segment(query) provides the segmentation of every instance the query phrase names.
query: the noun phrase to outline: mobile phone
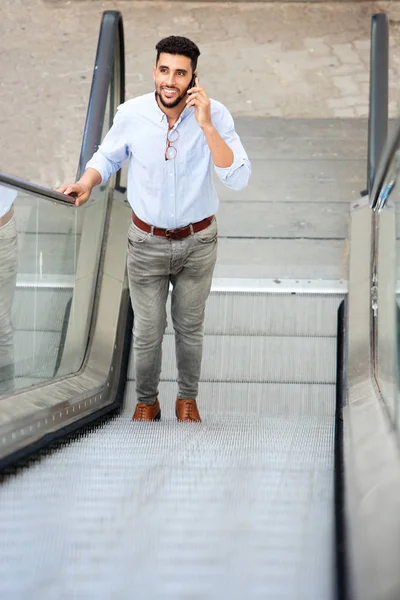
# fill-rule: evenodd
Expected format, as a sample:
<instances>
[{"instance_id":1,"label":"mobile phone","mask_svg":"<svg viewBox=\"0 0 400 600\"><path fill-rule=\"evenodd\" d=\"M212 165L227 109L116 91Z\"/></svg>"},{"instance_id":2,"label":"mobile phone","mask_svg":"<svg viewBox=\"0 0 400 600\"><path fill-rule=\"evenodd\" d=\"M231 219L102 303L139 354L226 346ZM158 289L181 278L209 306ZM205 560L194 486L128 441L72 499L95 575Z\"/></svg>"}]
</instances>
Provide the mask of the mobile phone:
<instances>
[{"instance_id":1,"label":"mobile phone","mask_svg":"<svg viewBox=\"0 0 400 600\"><path fill-rule=\"evenodd\" d=\"M195 86L195 82L197 75L195 74L193 74L193 76L190 82L188 89L189 90Z\"/></svg>"}]
</instances>

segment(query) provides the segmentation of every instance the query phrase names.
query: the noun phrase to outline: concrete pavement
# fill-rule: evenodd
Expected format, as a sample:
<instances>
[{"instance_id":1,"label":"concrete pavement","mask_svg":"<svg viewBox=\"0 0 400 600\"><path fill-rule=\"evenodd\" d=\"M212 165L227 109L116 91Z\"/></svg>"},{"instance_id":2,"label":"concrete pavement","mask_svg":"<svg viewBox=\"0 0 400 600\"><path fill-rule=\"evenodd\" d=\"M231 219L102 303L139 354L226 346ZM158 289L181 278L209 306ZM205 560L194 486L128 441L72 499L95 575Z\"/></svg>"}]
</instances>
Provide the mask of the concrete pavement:
<instances>
[{"instance_id":1,"label":"concrete pavement","mask_svg":"<svg viewBox=\"0 0 400 600\"><path fill-rule=\"evenodd\" d=\"M123 13L125 27L128 98L152 90L151 70L155 55L154 46L160 38L170 34L186 35L199 44L202 53L199 64L201 81L210 95L224 102L235 116L304 117L328 118L365 117L367 113L370 16L380 10L388 10L391 24L390 111L392 116L398 113L400 82L400 54L397 43L400 38L400 6L392 3L327 3L323 4L279 3L222 3L122 1L73 2L66 0L2 0L0 25L0 51L3 66L0 87L1 170L47 185L57 185L75 176L102 10L117 9Z\"/></svg>"}]
</instances>

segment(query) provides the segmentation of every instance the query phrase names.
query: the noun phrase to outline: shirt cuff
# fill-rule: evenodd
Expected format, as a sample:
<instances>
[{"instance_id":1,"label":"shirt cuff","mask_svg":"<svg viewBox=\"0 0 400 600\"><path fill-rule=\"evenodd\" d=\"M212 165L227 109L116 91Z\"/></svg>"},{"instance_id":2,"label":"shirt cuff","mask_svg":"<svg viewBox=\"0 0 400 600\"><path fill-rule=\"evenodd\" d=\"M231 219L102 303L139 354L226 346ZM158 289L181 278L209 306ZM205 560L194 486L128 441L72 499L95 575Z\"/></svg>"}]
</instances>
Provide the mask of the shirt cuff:
<instances>
[{"instance_id":1,"label":"shirt cuff","mask_svg":"<svg viewBox=\"0 0 400 600\"><path fill-rule=\"evenodd\" d=\"M222 179L228 179L233 173L235 171L244 164L244 162L243 158L234 154L234 158L233 163L229 167L225 167L225 168L214 165L215 170L218 176Z\"/></svg>"},{"instance_id":2,"label":"shirt cuff","mask_svg":"<svg viewBox=\"0 0 400 600\"><path fill-rule=\"evenodd\" d=\"M108 174L106 169L101 163L101 159L100 161L99 157L93 156L88 162L85 167L85 169L92 168L96 170L100 175L102 179L101 184L105 182L104 181L108 179Z\"/></svg>"}]
</instances>

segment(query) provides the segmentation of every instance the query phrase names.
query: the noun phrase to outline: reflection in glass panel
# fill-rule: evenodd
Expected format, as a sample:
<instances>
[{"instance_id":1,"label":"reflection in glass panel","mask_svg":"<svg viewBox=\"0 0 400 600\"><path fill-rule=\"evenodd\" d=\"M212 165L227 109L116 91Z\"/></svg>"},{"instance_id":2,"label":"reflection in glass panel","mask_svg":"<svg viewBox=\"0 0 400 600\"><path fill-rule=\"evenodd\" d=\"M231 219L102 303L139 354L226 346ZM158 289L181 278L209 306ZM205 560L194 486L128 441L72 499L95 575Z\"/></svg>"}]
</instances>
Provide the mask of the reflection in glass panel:
<instances>
[{"instance_id":1,"label":"reflection in glass panel","mask_svg":"<svg viewBox=\"0 0 400 600\"><path fill-rule=\"evenodd\" d=\"M76 257L79 250L79 233L76 209L65 206L61 206L1 184L0 192L0 393L4 395L53 378L56 371L64 323L74 287Z\"/></svg>"},{"instance_id":2,"label":"reflection in glass panel","mask_svg":"<svg viewBox=\"0 0 400 600\"><path fill-rule=\"evenodd\" d=\"M107 186L99 189L95 199L78 209L73 206L60 205L25 192L1 184L0 192L0 395L4 395L79 371L85 355L104 227L107 193Z\"/></svg>"},{"instance_id":3,"label":"reflection in glass panel","mask_svg":"<svg viewBox=\"0 0 400 600\"><path fill-rule=\"evenodd\" d=\"M0 394L10 393L13 389L15 376L14 351L14 335L12 321L12 311L15 294L16 285L18 253L16 224L13 209L13 204L17 194L15 190L0 185Z\"/></svg>"}]
</instances>

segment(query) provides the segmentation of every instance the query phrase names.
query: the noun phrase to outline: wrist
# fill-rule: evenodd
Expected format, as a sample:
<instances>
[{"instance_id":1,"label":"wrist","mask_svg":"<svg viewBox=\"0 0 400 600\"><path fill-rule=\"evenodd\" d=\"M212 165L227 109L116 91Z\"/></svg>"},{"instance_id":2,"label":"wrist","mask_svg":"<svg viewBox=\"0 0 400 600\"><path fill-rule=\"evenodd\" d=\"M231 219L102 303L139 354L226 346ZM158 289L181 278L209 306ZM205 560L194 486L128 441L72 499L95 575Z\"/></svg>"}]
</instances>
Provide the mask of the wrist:
<instances>
[{"instance_id":1,"label":"wrist","mask_svg":"<svg viewBox=\"0 0 400 600\"><path fill-rule=\"evenodd\" d=\"M85 188L86 188L87 192L90 193L92 189L92 186L85 181L79 180L77 183Z\"/></svg>"},{"instance_id":2,"label":"wrist","mask_svg":"<svg viewBox=\"0 0 400 600\"><path fill-rule=\"evenodd\" d=\"M211 121L201 126L201 128L203 132L205 135L211 133L216 129Z\"/></svg>"}]
</instances>

